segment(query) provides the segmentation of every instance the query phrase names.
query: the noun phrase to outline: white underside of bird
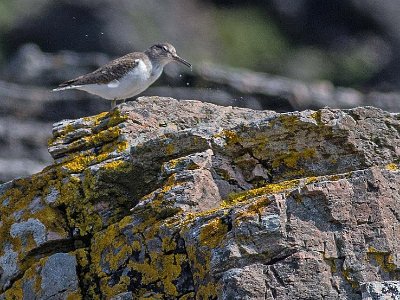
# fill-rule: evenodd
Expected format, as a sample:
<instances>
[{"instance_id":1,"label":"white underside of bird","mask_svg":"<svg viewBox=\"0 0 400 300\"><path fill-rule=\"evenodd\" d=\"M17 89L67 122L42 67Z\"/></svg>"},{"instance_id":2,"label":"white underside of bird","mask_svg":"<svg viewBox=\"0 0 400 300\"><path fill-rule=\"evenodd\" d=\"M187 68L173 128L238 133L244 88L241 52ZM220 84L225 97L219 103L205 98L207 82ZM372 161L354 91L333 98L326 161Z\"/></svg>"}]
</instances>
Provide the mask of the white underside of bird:
<instances>
[{"instance_id":1,"label":"white underside of bird","mask_svg":"<svg viewBox=\"0 0 400 300\"><path fill-rule=\"evenodd\" d=\"M151 74L146 65L142 60L138 59L138 65L118 80L116 79L108 83L77 85L72 85L53 89L53 91L58 91L72 89L82 90L101 97L110 100L123 100L139 94L145 90L160 77L164 67L155 68L153 67Z\"/></svg>"}]
</instances>

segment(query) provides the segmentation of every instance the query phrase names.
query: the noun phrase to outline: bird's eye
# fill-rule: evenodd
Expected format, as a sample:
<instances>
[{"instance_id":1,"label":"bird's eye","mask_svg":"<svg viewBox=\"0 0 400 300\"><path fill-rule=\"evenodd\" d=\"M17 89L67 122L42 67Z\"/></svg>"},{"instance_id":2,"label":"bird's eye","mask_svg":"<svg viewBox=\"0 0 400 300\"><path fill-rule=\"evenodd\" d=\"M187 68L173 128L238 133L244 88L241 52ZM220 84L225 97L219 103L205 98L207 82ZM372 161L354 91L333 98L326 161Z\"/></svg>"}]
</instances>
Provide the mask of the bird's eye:
<instances>
[{"instance_id":1,"label":"bird's eye","mask_svg":"<svg viewBox=\"0 0 400 300\"><path fill-rule=\"evenodd\" d=\"M168 48L165 46L162 47L165 52L168 52Z\"/></svg>"}]
</instances>

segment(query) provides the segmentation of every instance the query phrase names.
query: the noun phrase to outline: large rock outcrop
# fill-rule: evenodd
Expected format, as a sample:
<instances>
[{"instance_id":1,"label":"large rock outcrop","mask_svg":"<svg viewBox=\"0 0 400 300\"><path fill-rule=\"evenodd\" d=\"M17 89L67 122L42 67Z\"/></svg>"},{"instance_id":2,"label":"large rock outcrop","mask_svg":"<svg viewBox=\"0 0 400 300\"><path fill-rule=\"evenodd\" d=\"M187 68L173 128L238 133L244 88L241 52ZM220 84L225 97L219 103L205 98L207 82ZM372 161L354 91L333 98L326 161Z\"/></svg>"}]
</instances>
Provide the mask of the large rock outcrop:
<instances>
[{"instance_id":1,"label":"large rock outcrop","mask_svg":"<svg viewBox=\"0 0 400 300\"><path fill-rule=\"evenodd\" d=\"M55 160L53 164L31 177L15 180L0 186L0 299L139 299L374 299L386 293L392 295L399 291L400 263L400 170L400 115L369 107L346 110L328 109L280 114L274 112L225 107L194 101L179 101L168 98L148 97L116 107L115 111L81 119L64 121L54 125L49 151Z\"/></svg>"}]
</instances>

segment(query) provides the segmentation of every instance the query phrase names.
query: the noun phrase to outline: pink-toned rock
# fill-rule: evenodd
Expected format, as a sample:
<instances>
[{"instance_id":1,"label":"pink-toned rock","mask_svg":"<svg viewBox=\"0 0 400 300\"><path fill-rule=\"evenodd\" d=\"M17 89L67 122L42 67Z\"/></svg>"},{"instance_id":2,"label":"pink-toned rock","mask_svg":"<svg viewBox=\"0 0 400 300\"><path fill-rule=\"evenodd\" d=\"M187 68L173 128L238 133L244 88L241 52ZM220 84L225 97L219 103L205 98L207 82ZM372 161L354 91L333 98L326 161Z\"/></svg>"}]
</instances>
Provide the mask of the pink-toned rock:
<instances>
[{"instance_id":1,"label":"pink-toned rock","mask_svg":"<svg viewBox=\"0 0 400 300\"><path fill-rule=\"evenodd\" d=\"M394 295L400 273L400 193L399 151L400 147L400 116L369 107L346 110L325 109L281 114L275 112L223 107L198 102L152 97L119 106L115 111L88 118L65 121L55 124L49 150L56 162L38 174L0 186L0 233L0 269L1 299L12 299L18 295L27 295L42 282L52 282L47 261L62 255L69 281L55 290L58 296L115 299L141 298L158 299L361 299L375 299L378 292ZM49 295L52 290L48 286L37 289L36 296Z\"/></svg>"}]
</instances>

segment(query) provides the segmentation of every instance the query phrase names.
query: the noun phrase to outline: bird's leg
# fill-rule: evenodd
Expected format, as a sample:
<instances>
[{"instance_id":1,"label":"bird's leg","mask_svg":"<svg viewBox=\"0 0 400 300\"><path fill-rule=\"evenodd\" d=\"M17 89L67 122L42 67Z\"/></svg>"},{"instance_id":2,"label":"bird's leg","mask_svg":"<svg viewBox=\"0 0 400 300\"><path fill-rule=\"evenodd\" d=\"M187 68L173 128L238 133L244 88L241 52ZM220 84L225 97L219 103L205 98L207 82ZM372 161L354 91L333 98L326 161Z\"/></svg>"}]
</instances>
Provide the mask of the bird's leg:
<instances>
[{"instance_id":1,"label":"bird's leg","mask_svg":"<svg viewBox=\"0 0 400 300\"><path fill-rule=\"evenodd\" d=\"M111 100L111 109L115 108L116 106L116 99L112 99L114 100Z\"/></svg>"}]
</instances>

